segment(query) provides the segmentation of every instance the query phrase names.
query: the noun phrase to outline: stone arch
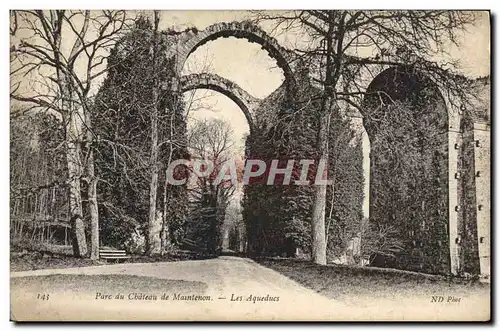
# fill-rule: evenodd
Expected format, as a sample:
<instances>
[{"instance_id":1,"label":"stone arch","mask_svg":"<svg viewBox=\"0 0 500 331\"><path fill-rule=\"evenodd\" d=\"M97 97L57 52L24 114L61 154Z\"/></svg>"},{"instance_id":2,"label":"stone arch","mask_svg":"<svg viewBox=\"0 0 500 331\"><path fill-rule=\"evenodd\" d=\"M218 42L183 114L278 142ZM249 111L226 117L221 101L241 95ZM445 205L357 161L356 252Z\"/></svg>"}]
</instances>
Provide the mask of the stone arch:
<instances>
[{"instance_id":1,"label":"stone arch","mask_svg":"<svg viewBox=\"0 0 500 331\"><path fill-rule=\"evenodd\" d=\"M290 65L294 59L293 54L278 44L278 42L259 27L248 21L242 22L230 22L228 23L222 22L212 25L201 31L195 29L191 29L180 34L177 41L177 49L176 72L180 75L185 62L189 56L199 47L211 41L221 38L233 37L246 39L250 42L260 44L264 50L268 52L269 56L276 60L278 65L283 71L285 77L285 81L294 89L295 83L294 75Z\"/></svg>"},{"instance_id":2,"label":"stone arch","mask_svg":"<svg viewBox=\"0 0 500 331\"><path fill-rule=\"evenodd\" d=\"M376 260L375 264L381 266L395 266L406 269L434 273L445 273L450 271L450 239L448 219L450 207L450 179L449 158L449 119L446 102L437 85L429 78L410 67L392 67L383 71L372 80L367 89L361 112L363 116L363 124L370 140L370 218L380 224L394 226L403 245L404 251L391 261L387 259ZM391 155L383 151L391 148L391 136L397 137L392 142L403 147L404 154L401 159L413 157L414 162L401 164L391 163ZM398 110L388 108L392 103L398 101L408 101L408 106L398 116L386 112ZM389 126L382 127L383 118L389 118ZM395 165L401 166L399 172L394 172ZM403 131L407 131L404 135L397 136Z\"/></svg>"},{"instance_id":3,"label":"stone arch","mask_svg":"<svg viewBox=\"0 0 500 331\"><path fill-rule=\"evenodd\" d=\"M205 73L201 74L193 74L182 76L180 80L181 87L181 91L184 92L197 89L208 89L219 92L229 98L238 105L243 112L249 124L250 130L252 130L254 125L254 110L260 105L261 100L252 96L249 94L235 83L227 79L215 74L210 74Z\"/></svg>"}]
</instances>

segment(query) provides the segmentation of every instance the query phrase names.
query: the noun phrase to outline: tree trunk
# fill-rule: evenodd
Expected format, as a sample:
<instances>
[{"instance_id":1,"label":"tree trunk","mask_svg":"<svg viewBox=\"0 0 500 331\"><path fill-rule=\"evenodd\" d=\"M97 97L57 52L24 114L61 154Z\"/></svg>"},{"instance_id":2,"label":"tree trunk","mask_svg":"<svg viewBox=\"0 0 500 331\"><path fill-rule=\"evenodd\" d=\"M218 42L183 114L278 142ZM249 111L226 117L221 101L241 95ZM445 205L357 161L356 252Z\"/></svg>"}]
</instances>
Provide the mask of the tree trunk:
<instances>
[{"instance_id":1,"label":"tree trunk","mask_svg":"<svg viewBox=\"0 0 500 331\"><path fill-rule=\"evenodd\" d=\"M75 257L82 257L87 255L87 247L85 235L85 229L83 219L80 181L81 177L80 140L81 142L81 117L77 110L72 109L71 105L68 105L69 116L66 120L66 152L68 167L69 204L69 212L73 235L73 252Z\"/></svg>"},{"instance_id":2,"label":"tree trunk","mask_svg":"<svg viewBox=\"0 0 500 331\"><path fill-rule=\"evenodd\" d=\"M170 237L170 233L168 223L168 216L166 213L166 204L164 201L164 209L162 221L161 240L161 253L164 254L168 252L171 240Z\"/></svg>"},{"instance_id":3,"label":"tree trunk","mask_svg":"<svg viewBox=\"0 0 500 331\"><path fill-rule=\"evenodd\" d=\"M161 250L162 254L166 253L168 251L170 242L170 236L168 220L168 201L169 201L167 197L168 193L168 189L167 176L165 173L164 191L163 200L163 216L162 220L161 241ZM170 164L170 160L167 164L167 165Z\"/></svg>"},{"instance_id":4,"label":"tree trunk","mask_svg":"<svg viewBox=\"0 0 500 331\"><path fill-rule=\"evenodd\" d=\"M161 223L161 218L157 217L156 204L157 206L158 174L158 156L159 152L158 139L158 95L159 95L157 79L154 79L153 94L153 104L151 112L151 155L150 159L151 169L151 175L149 201L150 199L149 208L148 237L148 255L155 255L161 253L161 240L160 235ZM156 70L157 42L157 35L159 20L159 14L157 10L153 13L155 17L154 22L153 51L152 58L153 56L153 70Z\"/></svg>"},{"instance_id":5,"label":"tree trunk","mask_svg":"<svg viewBox=\"0 0 500 331\"><path fill-rule=\"evenodd\" d=\"M312 261L317 264L324 265L326 264L326 242L325 219L326 200L327 186L323 184L321 185L315 185L313 211L311 225L312 247ZM328 146L327 142L328 136L328 120L329 112L326 108L322 111L322 115L320 119L320 124L317 140L317 149L320 153L320 160L324 161L327 166L328 162ZM325 105L329 105L328 101Z\"/></svg>"},{"instance_id":6,"label":"tree trunk","mask_svg":"<svg viewBox=\"0 0 500 331\"><path fill-rule=\"evenodd\" d=\"M151 117L152 121L152 132L151 165L152 169L150 185L149 204L149 212L148 235L148 255L161 254L160 224L157 224L159 220L157 217L156 207L157 201L158 177L158 168L157 164L158 160L158 132L156 110Z\"/></svg>"},{"instance_id":7,"label":"tree trunk","mask_svg":"<svg viewBox=\"0 0 500 331\"><path fill-rule=\"evenodd\" d=\"M335 186L336 174L337 173L333 172L333 176L331 185L332 189L332 191L331 204L329 213L328 222L326 226L326 232L325 237L326 245L328 245L329 233L330 228L332 220L333 212L334 208L335 196ZM336 161L335 159L334 166L334 170L335 172L335 167Z\"/></svg>"},{"instance_id":8,"label":"tree trunk","mask_svg":"<svg viewBox=\"0 0 500 331\"><path fill-rule=\"evenodd\" d=\"M91 245L90 260L99 260L99 217L97 195L97 185L98 179L95 175L94 160L94 153L92 144L93 138L89 129L87 135L89 146L89 153L87 163L88 187L89 210L91 223ZM90 126L90 120L87 115L87 123L88 129Z\"/></svg>"},{"instance_id":9,"label":"tree trunk","mask_svg":"<svg viewBox=\"0 0 500 331\"><path fill-rule=\"evenodd\" d=\"M317 144L316 149L319 154L319 160L324 162L327 167L329 158L328 151L329 127L329 123L332 105L332 96L334 93L334 87L338 78L339 62L336 67L337 73L334 71L332 58L334 54L334 38L335 24L333 24L333 14L330 10L328 13L329 18L325 49L326 59L326 68L324 88L325 88L319 115L319 129L317 137ZM326 251L327 247L325 225L325 215L327 192L327 186L323 184L315 186L311 233L312 239L312 261L321 265L326 265ZM328 173L326 167L325 172Z\"/></svg>"},{"instance_id":10,"label":"tree trunk","mask_svg":"<svg viewBox=\"0 0 500 331\"><path fill-rule=\"evenodd\" d=\"M169 191L168 188L168 180L167 171L165 170L164 188L163 203L163 218L162 222L161 243L162 245L161 250L163 255L168 249L169 245L171 241L170 237L168 217L168 205L169 201L168 196ZM173 121L175 113L173 108L172 113L170 117L169 144L169 156L166 165L167 169L172 161L173 153L173 147L172 143L173 137L173 125L174 125Z\"/></svg>"}]
</instances>

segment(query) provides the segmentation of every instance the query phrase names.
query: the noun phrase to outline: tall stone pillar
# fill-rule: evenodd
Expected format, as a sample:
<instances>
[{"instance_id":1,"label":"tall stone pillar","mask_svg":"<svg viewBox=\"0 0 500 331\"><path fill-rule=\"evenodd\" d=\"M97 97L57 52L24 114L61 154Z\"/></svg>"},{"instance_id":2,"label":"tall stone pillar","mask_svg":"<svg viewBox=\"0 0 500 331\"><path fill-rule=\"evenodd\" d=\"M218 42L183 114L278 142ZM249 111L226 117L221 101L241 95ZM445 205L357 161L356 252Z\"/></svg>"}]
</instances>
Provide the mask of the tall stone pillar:
<instances>
[{"instance_id":1,"label":"tall stone pillar","mask_svg":"<svg viewBox=\"0 0 500 331\"><path fill-rule=\"evenodd\" d=\"M449 144L448 153L448 182L449 208L449 238L450 260L450 272L455 275L459 273L460 269L460 243L461 243L459 227L459 213L460 209L459 198L459 186L460 176L458 166L458 160L460 148L462 143L461 134L458 127L458 123L455 125L451 124L448 133Z\"/></svg>"},{"instance_id":2,"label":"tall stone pillar","mask_svg":"<svg viewBox=\"0 0 500 331\"><path fill-rule=\"evenodd\" d=\"M490 143L490 126L485 122L476 121L474 124L474 157L476 201L477 233L477 241L479 257L480 272L480 276L485 279L489 279L490 275L490 213L490 200L491 202L490 187L490 162L491 158Z\"/></svg>"}]
</instances>

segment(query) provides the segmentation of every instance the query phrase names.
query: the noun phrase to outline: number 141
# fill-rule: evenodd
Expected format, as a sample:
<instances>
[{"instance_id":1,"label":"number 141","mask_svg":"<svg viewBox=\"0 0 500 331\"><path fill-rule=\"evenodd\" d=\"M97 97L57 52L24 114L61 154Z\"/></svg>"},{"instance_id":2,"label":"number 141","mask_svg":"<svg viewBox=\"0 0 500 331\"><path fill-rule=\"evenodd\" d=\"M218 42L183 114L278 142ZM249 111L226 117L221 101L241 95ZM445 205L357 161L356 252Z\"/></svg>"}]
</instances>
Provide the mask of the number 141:
<instances>
[{"instance_id":1,"label":"number 141","mask_svg":"<svg viewBox=\"0 0 500 331\"><path fill-rule=\"evenodd\" d=\"M40 300L48 300L49 298L49 294L37 294L37 299Z\"/></svg>"}]
</instances>

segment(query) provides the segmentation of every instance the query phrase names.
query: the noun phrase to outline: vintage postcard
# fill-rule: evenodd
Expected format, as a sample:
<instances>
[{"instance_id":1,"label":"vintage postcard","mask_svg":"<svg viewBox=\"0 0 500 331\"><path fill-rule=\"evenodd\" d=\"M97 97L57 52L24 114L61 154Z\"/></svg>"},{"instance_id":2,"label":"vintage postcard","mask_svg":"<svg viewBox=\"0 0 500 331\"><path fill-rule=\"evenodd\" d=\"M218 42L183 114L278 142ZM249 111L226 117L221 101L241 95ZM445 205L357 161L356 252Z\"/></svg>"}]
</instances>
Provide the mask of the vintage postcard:
<instances>
[{"instance_id":1,"label":"vintage postcard","mask_svg":"<svg viewBox=\"0 0 500 331\"><path fill-rule=\"evenodd\" d=\"M10 10L10 303L11 321L489 321L491 317L490 224L491 137L490 16L489 11L347 10L227 11Z\"/></svg>"}]
</instances>

